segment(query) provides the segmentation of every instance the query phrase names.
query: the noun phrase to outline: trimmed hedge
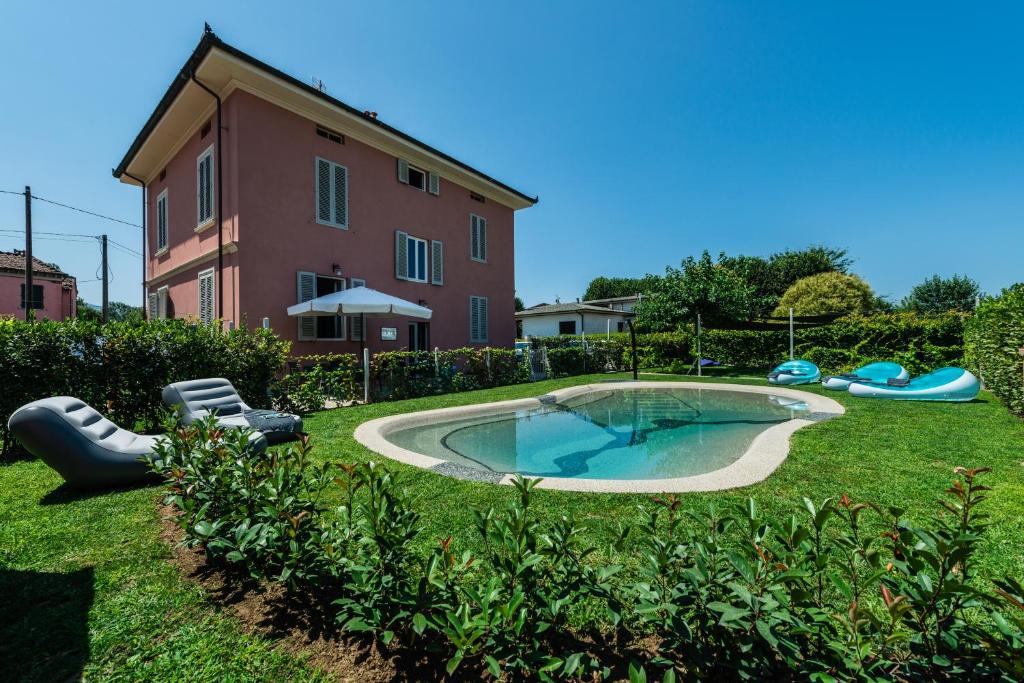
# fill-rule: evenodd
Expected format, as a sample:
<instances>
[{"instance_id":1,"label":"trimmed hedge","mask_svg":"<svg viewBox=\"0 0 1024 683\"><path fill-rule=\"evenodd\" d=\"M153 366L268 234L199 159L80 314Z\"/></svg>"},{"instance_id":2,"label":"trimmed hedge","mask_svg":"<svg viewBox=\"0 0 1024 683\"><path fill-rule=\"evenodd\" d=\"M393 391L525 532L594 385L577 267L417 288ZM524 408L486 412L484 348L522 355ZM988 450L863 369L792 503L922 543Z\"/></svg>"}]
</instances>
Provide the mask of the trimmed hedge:
<instances>
[{"instance_id":1,"label":"trimmed hedge","mask_svg":"<svg viewBox=\"0 0 1024 683\"><path fill-rule=\"evenodd\" d=\"M1018 284L1003 291L1000 296L984 299L976 310L975 315L968 323L965 332L965 361L969 369L982 378L986 387L1016 415L1024 417L1024 361L1017 350L1024 346L1024 284Z\"/></svg>"},{"instance_id":2,"label":"trimmed hedge","mask_svg":"<svg viewBox=\"0 0 1024 683\"><path fill-rule=\"evenodd\" d=\"M255 407L269 407L268 387L286 358L290 346L268 331L243 327L224 333L219 328L172 320L147 323L115 321L106 325L82 320L25 322L6 318L0 320L0 436L4 453L13 445L6 423L12 413L27 402L51 396L68 395L78 397L126 428L145 431L157 430L165 413L160 391L169 383L199 377L225 377L232 382L246 401Z\"/></svg>"},{"instance_id":3,"label":"trimmed hedge","mask_svg":"<svg viewBox=\"0 0 1024 683\"><path fill-rule=\"evenodd\" d=\"M447 393L473 390L529 382L530 371L525 359L512 349L467 347L442 351L423 351L379 352L371 357L371 392L376 400L395 400Z\"/></svg>"}]
</instances>

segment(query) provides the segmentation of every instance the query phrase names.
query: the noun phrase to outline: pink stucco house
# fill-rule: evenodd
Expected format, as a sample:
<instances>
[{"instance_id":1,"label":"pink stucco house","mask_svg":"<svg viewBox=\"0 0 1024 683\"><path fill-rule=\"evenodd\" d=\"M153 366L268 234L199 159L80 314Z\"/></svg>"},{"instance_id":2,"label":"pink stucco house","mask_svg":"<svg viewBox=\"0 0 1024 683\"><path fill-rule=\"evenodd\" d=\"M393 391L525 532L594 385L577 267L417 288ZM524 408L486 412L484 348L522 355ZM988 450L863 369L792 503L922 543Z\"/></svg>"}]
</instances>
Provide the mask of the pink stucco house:
<instances>
[{"instance_id":1,"label":"pink stucco house","mask_svg":"<svg viewBox=\"0 0 1024 683\"><path fill-rule=\"evenodd\" d=\"M376 350L484 345L509 346L514 342L514 213L538 201L380 121L374 112L362 112L226 44L208 29L114 172L120 181L145 187L147 304L149 316L224 320L225 326L266 324L293 343L293 354L355 351L363 334L357 318L288 319L286 307L313 297L360 284L424 305L435 311L430 323L405 319L367 319L366 343Z\"/></svg>"},{"instance_id":2,"label":"pink stucco house","mask_svg":"<svg viewBox=\"0 0 1024 683\"><path fill-rule=\"evenodd\" d=\"M77 288L76 279L63 271L54 264L45 262L33 256L33 294L31 298L35 311L35 317L59 321L76 316ZM0 251L0 315L8 315L24 319L26 306L25 287L25 251L16 251L10 252Z\"/></svg>"}]
</instances>

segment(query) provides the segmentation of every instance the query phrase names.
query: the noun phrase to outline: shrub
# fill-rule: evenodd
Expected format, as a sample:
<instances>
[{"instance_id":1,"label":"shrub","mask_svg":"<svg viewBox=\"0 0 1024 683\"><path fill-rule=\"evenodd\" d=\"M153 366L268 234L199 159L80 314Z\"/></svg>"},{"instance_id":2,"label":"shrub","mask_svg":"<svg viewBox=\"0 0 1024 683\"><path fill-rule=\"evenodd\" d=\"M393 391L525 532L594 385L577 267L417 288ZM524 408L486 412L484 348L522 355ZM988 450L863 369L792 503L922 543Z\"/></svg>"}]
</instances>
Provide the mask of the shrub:
<instances>
[{"instance_id":1,"label":"shrub","mask_svg":"<svg viewBox=\"0 0 1024 683\"><path fill-rule=\"evenodd\" d=\"M466 347L458 349L414 352L381 352L374 354L371 360L371 371L374 396L382 400L396 400L452 392L465 391L526 382L530 380L530 371L525 359L511 349Z\"/></svg>"},{"instance_id":2,"label":"shrub","mask_svg":"<svg viewBox=\"0 0 1024 683\"><path fill-rule=\"evenodd\" d=\"M340 402L362 398L362 364L355 354L327 354L303 356L293 360L298 369L287 374L272 383L271 393L275 409L302 414L323 409L328 399Z\"/></svg>"},{"instance_id":3,"label":"shrub","mask_svg":"<svg viewBox=\"0 0 1024 683\"><path fill-rule=\"evenodd\" d=\"M243 399L255 407L269 407L269 383L281 367L290 346L267 330L240 328L226 334L214 326L193 324L180 320L145 322L113 322L106 325L81 320L28 322L2 318L0 328L0 386L5 387L0 398L0 438L5 452L12 444L6 425L11 413L26 402L57 395L77 396L129 429L153 430L159 427L165 412L161 399L162 388L172 382L201 377L226 377L235 385Z\"/></svg>"},{"instance_id":4,"label":"shrub","mask_svg":"<svg viewBox=\"0 0 1024 683\"><path fill-rule=\"evenodd\" d=\"M786 316L791 307L796 315L806 316L835 313L848 314L854 313L865 314L872 312L876 298L869 285L856 275L832 271L821 273L803 278L795 282L782 296L773 313L776 316Z\"/></svg>"},{"instance_id":5,"label":"shrub","mask_svg":"<svg viewBox=\"0 0 1024 683\"><path fill-rule=\"evenodd\" d=\"M1017 350L1024 346L1024 284L1018 284L1005 290L997 297L984 299L976 310L976 315L969 320L965 332L965 362L971 370L983 378L984 383L1011 412L1024 417L1024 361Z\"/></svg>"}]
</instances>

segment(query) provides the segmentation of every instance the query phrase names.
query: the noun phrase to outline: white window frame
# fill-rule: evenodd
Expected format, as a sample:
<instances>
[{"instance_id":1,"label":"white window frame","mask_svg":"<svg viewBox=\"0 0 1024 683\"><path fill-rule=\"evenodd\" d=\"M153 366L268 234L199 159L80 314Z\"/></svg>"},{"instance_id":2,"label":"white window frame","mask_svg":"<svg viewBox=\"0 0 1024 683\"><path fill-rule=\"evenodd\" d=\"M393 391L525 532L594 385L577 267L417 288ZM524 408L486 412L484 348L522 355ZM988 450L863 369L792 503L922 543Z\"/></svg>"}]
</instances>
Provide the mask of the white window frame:
<instances>
[{"instance_id":1,"label":"white window frame","mask_svg":"<svg viewBox=\"0 0 1024 683\"><path fill-rule=\"evenodd\" d=\"M488 240L487 218L471 212L470 217L470 257L472 261L480 263L487 263L487 258L489 249ZM477 255L473 253L473 237L474 229L478 229L478 245L479 247ZM482 252L483 257L479 256Z\"/></svg>"},{"instance_id":2,"label":"white window frame","mask_svg":"<svg viewBox=\"0 0 1024 683\"><path fill-rule=\"evenodd\" d=\"M157 288L157 318L160 320L164 320L168 319L167 313L169 297L169 287L165 285Z\"/></svg>"},{"instance_id":3,"label":"white window frame","mask_svg":"<svg viewBox=\"0 0 1024 683\"><path fill-rule=\"evenodd\" d=\"M196 168L197 192L196 196L197 202L197 224L196 231L198 232L208 227L213 225L216 219L216 199L215 195L216 189L215 177L216 171L216 161L214 157L214 146L212 143L208 148L201 153L197 158ZM201 189L199 185L199 169L204 160L210 158L210 172L209 177L210 189L210 216L204 220L201 214Z\"/></svg>"},{"instance_id":4,"label":"white window frame","mask_svg":"<svg viewBox=\"0 0 1024 683\"><path fill-rule=\"evenodd\" d=\"M421 277L414 277L411 271L408 272L406 279L412 282L426 283L429 281L430 261L430 246L428 240L406 234L407 246L407 254L413 253L416 243L422 244L424 251L423 272ZM415 257L414 261L419 267L419 260Z\"/></svg>"},{"instance_id":5,"label":"white window frame","mask_svg":"<svg viewBox=\"0 0 1024 683\"><path fill-rule=\"evenodd\" d=\"M348 341L347 332L347 316L344 315L334 316L340 319L340 327L341 337L320 337L318 333L318 329L315 324L313 341ZM341 285L340 291L344 291L348 286L347 278L330 275L325 275L315 274L314 283L314 293L317 288L318 281L322 279L340 281Z\"/></svg>"},{"instance_id":6,"label":"white window frame","mask_svg":"<svg viewBox=\"0 0 1024 683\"><path fill-rule=\"evenodd\" d=\"M349 214L348 199L348 192L349 180L347 167L343 165L326 158L317 156L314 160L314 216L316 224L347 230L349 226L348 219ZM329 180L329 206L333 218L336 212L335 196L336 184L333 180L338 168L345 172L345 193L344 202L346 223L338 222L334 220L324 220L320 219L319 204L320 200L319 165L320 161L327 162L331 176Z\"/></svg>"},{"instance_id":7,"label":"white window frame","mask_svg":"<svg viewBox=\"0 0 1024 683\"><path fill-rule=\"evenodd\" d=\"M157 248L153 255L157 256L168 252L169 236L169 212L168 189L166 188L158 194L156 202L156 240ZM163 206L163 241L161 244L161 203Z\"/></svg>"},{"instance_id":8,"label":"white window frame","mask_svg":"<svg viewBox=\"0 0 1024 683\"><path fill-rule=\"evenodd\" d=\"M421 168L408 163L407 167L409 171L415 171L421 174L423 180L423 184L422 186L412 183L410 178L406 184L410 187L425 192L427 191L429 183L428 172Z\"/></svg>"},{"instance_id":9,"label":"white window frame","mask_svg":"<svg viewBox=\"0 0 1024 683\"><path fill-rule=\"evenodd\" d=\"M211 324L215 319L216 307L215 303L216 299L216 281L214 268L208 268L198 273L197 280L197 318L204 324ZM203 279L208 277L210 281L210 313L209 320L204 320L202 294L202 283Z\"/></svg>"},{"instance_id":10,"label":"white window frame","mask_svg":"<svg viewBox=\"0 0 1024 683\"><path fill-rule=\"evenodd\" d=\"M470 307L469 312L470 316L469 325L469 331L470 343L481 344L486 344L489 340L489 298L485 296L470 295ZM474 337L474 333L472 315L474 300L482 301L488 309L486 316L487 320L482 336ZM477 332L481 331L478 328Z\"/></svg>"}]
</instances>

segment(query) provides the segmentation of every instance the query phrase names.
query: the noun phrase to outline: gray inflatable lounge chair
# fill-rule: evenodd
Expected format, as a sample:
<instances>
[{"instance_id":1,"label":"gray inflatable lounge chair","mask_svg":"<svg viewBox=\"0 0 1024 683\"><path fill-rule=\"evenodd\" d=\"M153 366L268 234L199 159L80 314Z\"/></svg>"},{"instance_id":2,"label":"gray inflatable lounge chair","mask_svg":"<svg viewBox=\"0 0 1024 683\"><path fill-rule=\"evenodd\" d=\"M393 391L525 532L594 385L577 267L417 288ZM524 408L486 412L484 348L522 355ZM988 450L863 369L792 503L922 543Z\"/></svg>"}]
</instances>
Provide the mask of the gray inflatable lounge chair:
<instances>
[{"instance_id":1,"label":"gray inflatable lounge chair","mask_svg":"<svg viewBox=\"0 0 1024 683\"><path fill-rule=\"evenodd\" d=\"M158 483L160 477L151 471L146 460L153 457L155 444L164 437L137 434L119 427L81 400L71 397L54 397L31 402L14 412L7 423L10 431L26 449L58 472L68 484L80 489L110 488L135 484ZM256 434L252 444L257 449L266 449L266 440Z\"/></svg>"},{"instance_id":2,"label":"gray inflatable lounge chair","mask_svg":"<svg viewBox=\"0 0 1024 683\"><path fill-rule=\"evenodd\" d=\"M218 424L227 427L248 427L262 432L272 444L294 438L303 431L302 419L296 415L268 410L256 410L249 407L241 398L229 380L222 378L208 378L174 383L164 388L162 396L165 405L176 409L183 423L190 424L216 411Z\"/></svg>"}]
</instances>

